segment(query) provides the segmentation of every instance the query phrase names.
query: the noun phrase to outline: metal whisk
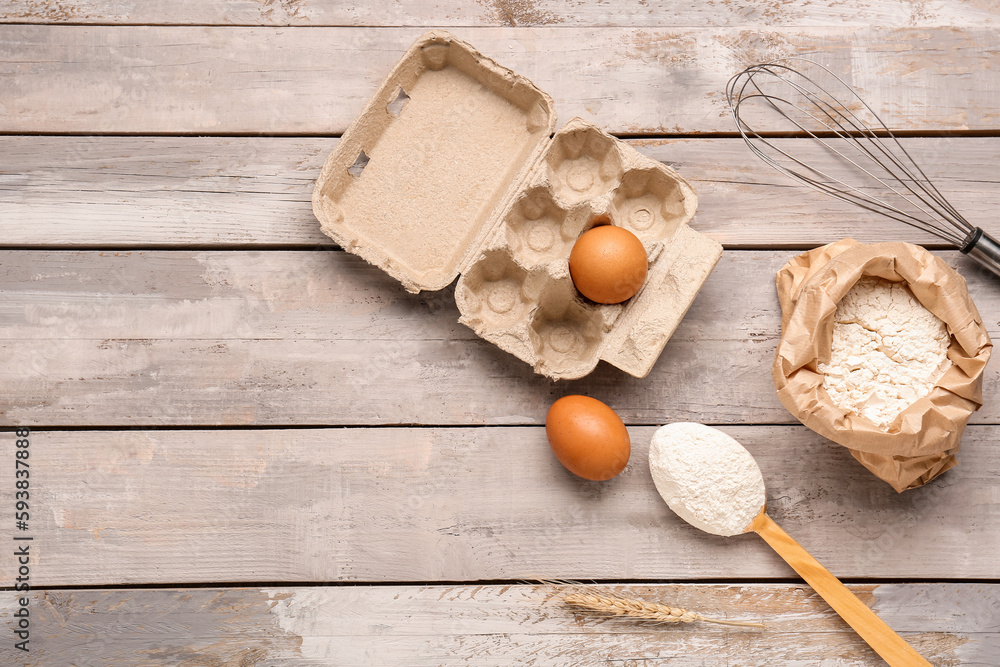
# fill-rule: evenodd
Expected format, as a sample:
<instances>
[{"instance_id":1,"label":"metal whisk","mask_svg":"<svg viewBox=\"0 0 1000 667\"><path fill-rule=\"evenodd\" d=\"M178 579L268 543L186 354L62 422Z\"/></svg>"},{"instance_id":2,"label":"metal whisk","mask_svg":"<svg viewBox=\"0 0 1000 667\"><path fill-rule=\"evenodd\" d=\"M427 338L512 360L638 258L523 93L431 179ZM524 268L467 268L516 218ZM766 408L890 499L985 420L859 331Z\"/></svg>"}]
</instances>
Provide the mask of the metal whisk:
<instances>
[{"instance_id":1,"label":"metal whisk","mask_svg":"<svg viewBox=\"0 0 1000 667\"><path fill-rule=\"evenodd\" d=\"M752 151L771 166L821 192L932 234L950 243L1000 276L1000 244L980 228L969 223L940 193L885 124L856 91L826 67L806 58L787 58L749 67L732 78L727 85L727 95L732 114L740 133ZM810 137L837 158L853 165L854 184L828 171L806 163L751 127L746 117L768 113L766 122L778 121L781 126L767 129L768 136L791 131ZM796 69L797 63L806 66L824 79L824 84ZM874 121L868 124L861 116L869 117Z\"/></svg>"}]
</instances>

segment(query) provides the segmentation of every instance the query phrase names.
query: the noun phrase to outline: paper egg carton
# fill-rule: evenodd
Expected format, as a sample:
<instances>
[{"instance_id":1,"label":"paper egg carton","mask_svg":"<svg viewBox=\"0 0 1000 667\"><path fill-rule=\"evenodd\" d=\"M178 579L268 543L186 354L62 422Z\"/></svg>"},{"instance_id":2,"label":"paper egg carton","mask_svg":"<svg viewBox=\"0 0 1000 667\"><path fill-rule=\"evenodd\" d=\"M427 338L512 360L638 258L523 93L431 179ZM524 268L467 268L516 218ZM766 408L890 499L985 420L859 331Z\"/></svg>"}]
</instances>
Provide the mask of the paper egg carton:
<instances>
[{"instance_id":1,"label":"paper egg carton","mask_svg":"<svg viewBox=\"0 0 1000 667\"><path fill-rule=\"evenodd\" d=\"M721 245L688 227L698 202L689 184L669 167L646 157L582 119L573 119L553 136L555 117L551 98L524 78L504 68L446 32L436 30L419 38L392 70L328 158L313 192L313 208L324 232L343 247L385 270L412 292L443 289L457 278L456 299L462 321L480 336L532 365L536 372L558 380L583 377L602 359L637 377L646 376L722 253ZM650 268L641 290L624 304L594 304L577 292L568 271L568 256L578 236L595 225L609 222L630 230L644 243Z\"/></svg>"}]
</instances>

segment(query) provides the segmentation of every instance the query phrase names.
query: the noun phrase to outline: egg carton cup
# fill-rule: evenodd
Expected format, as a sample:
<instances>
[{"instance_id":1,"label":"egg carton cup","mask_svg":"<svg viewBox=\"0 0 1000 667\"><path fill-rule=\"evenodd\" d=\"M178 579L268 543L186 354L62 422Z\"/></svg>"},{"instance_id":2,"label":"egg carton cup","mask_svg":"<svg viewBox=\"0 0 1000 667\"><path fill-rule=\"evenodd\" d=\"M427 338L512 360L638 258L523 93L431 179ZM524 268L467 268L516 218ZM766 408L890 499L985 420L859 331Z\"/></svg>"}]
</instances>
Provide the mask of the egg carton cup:
<instances>
[{"instance_id":1,"label":"egg carton cup","mask_svg":"<svg viewBox=\"0 0 1000 667\"><path fill-rule=\"evenodd\" d=\"M455 295L461 321L487 340L532 365L537 373L556 379L582 378L602 359L636 377L646 376L720 257L721 245L688 227L698 202L690 185L669 167L647 157L577 117L553 135L555 116L551 98L526 79L506 69L444 31L433 31L419 38L390 73L326 161L313 193L313 208L324 232L342 247L386 271L411 292L442 289L458 278ZM596 304L576 292L567 263L576 238L595 225L611 223L635 233L646 249L649 265L647 279L637 294L623 304Z\"/></svg>"}]
</instances>

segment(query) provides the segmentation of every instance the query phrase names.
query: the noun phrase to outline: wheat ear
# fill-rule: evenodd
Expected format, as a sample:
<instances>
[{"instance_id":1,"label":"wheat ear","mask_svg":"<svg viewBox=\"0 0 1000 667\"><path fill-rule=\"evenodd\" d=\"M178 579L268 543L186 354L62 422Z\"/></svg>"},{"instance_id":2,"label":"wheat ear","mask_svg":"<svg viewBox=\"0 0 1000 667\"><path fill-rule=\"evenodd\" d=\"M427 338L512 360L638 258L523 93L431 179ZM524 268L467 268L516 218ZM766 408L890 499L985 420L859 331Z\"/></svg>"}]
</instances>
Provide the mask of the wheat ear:
<instances>
[{"instance_id":1,"label":"wheat ear","mask_svg":"<svg viewBox=\"0 0 1000 667\"><path fill-rule=\"evenodd\" d=\"M562 596L563 601L570 606L609 614L614 616L625 617L669 623L689 623L697 621L733 626L765 628L764 624L760 622L734 621L710 618L688 610L632 598L594 593L573 593Z\"/></svg>"}]
</instances>

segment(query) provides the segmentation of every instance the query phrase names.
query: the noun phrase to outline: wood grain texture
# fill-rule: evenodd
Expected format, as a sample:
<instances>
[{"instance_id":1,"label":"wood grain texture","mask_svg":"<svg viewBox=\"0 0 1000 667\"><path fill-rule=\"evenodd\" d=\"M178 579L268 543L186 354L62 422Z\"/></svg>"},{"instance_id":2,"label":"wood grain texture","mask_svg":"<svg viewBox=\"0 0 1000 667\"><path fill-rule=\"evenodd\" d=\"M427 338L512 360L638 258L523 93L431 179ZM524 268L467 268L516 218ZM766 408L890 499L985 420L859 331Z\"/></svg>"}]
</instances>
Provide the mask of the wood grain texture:
<instances>
[{"instance_id":1,"label":"wood grain texture","mask_svg":"<svg viewBox=\"0 0 1000 667\"><path fill-rule=\"evenodd\" d=\"M7 251L0 253L0 425L218 425L541 424L549 403L567 393L589 394L609 404L630 424L654 424L683 419L716 423L796 423L777 399L769 372L780 331L780 313L773 286L774 274L794 253L777 251L727 251L647 378L633 378L604 363L582 380L556 383L533 373L531 367L460 326L452 289L409 295L391 278L352 255L338 251L177 251ZM954 251L940 254L960 267L992 336L1000 334L1000 295L997 279ZM1000 405L990 399L1000 391L1000 372L990 366L985 382L986 405L973 416L973 423L999 423Z\"/></svg>"},{"instance_id":2,"label":"wood grain texture","mask_svg":"<svg viewBox=\"0 0 1000 667\"><path fill-rule=\"evenodd\" d=\"M805 549L785 532L763 509L751 525L751 530L761 536L806 582L818 594L827 602L890 667L931 667L928 662L865 603L824 567Z\"/></svg>"},{"instance_id":3,"label":"wood grain texture","mask_svg":"<svg viewBox=\"0 0 1000 667\"><path fill-rule=\"evenodd\" d=\"M731 618L765 619L765 631L715 627L705 624L655 625L601 618L567 609L558 596L575 588L534 585L498 586L382 586L84 591L73 590L41 591L31 594L35 627L30 655L9 664L38 666L60 664L201 667L205 665L480 665L492 667L514 665L666 664L690 667L712 664L812 666L830 661L853 667L883 664L815 595L799 586L783 584L706 585L700 584L595 586L602 592L653 599ZM999 586L959 584L882 584L850 587L940 667L990 665L1000 646L995 610L1000 601ZM0 599L0 613L12 614L11 595Z\"/></svg>"},{"instance_id":4,"label":"wood grain texture","mask_svg":"<svg viewBox=\"0 0 1000 667\"><path fill-rule=\"evenodd\" d=\"M655 490L648 468L648 444L655 427L630 427L633 454L624 473L607 483L588 482L568 473L551 454L542 427L224 430L31 431L31 581L33 586L239 582L473 581L495 579L665 579L796 578L792 569L757 536L718 537L694 529L672 513ZM969 427L957 467L925 487L898 494L855 461L847 452L800 426L723 426L757 458L767 486L769 514L839 578L997 578L1000 535L987 527L1000 522L998 427ZM16 575L14 558L0 560L0 585L10 586ZM13 465L0 470L0 483L13 488ZM13 521L0 526L0 538L10 543Z\"/></svg>"},{"instance_id":5,"label":"wood grain texture","mask_svg":"<svg viewBox=\"0 0 1000 667\"><path fill-rule=\"evenodd\" d=\"M124 3L107 0L79 0L69 3L53 0L1 0L0 21L11 22L75 24L140 24L300 26L587 26L600 27L623 26L648 27L662 26L771 25L808 26L828 25L889 26L975 26L998 25L998 16L987 0L940 0L936 2L902 3L889 0L825 0L819 3L794 0L763 2L750 5L727 2L679 3L668 0L630 0L612 5L592 0L567 5L554 0L448 0L430 5L419 0L399 0L390 4L373 0L349 3L302 0L231 0Z\"/></svg>"},{"instance_id":6,"label":"wood grain texture","mask_svg":"<svg viewBox=\"0 0 1000 667\"><path fill-rule=\"evenodd\" d=\"M0 25L0 132L335 134L341 134L400 55L423 30L419 28L270 28ZM528 78L554 97L560 118L583 117L611 132L639 135L733 131L723 90L729 77L751 63L792 54L815 54L850 81L893 128L912 130L986 130L1000 128L1000 93L991 76L1000 64L1000 31L988 28L877 29L838 26L829 28L648 28L464 28L455 32L486 54Z\"/></svg>"},{"instance_id":7,"label":"wood grain texture","mask_svg":"<svg viewBox=\"0 0 1000 667\"><path fill-rule=\"evenodd\" d=\"M118 247L159 245L178 248L193 244L212 246L330 246L312 212L310 196L323 162L338 140L325 138L291 138L4 136L0 140L0 243L6 246ZM867 242L900 240L941 245L936 238L813 192L765 166L739 139L645 139L626 142L641 152L670 165L690 181L699 196L699 210L692 226L730 247L810 247L848 236ZM902 140L905 147L955 206L970 219L1000 237L994 214L1000 206L1000 188L991 173L1000 161L1000 138L930 138ZM807 140L784 140L779 145L814 164L830 164ZM829 173L847 174L831 165Z\"/></svg>"},{"instance_id":8,"label":"wood grain texture","mask_svg":"<svg viewBox=\"0 0 1000 667\"><path fill-rule=\"evenodd\" d=\"M783 562L758 539L703 535L671 514L654 490L645 461L652 425L686 418L717 423L748 446L763 468L771 514L837 576L868 581L849 588L936 665L992 665L1000 653L1000 584L943 583L951 579L998 580L998 405L999 372L988 371L985 406L966 433L958 467L926 487L897 495L837 447L791 421L774 396L768 372L778 332L773 274L792 252L837 238L933 240L842 208L764 171L736 139L631 140L632 146L683 171L703 197L696 226L733 248L768 247L727 253L650 378L636 381L605 365L580 382L553 384L458 324L452 289L413 297L377 270L331 246L312 217L308 196L323 159L401 52L426 28L443 24L555 96L562 121L578 114L617 134L654 137L733 131L722 94L728 76L751 62L793 53L821 53L868 96L892 126L917 132L1000 131L1000 16L988 0L776 0L763 3L585 2L466 0L343 3L302 0L144 2L0 0L0 22L76 25L0 25L0 133L68 133L94 136L0 136L0 245L0 262L0 425L91 426L93 430L31 431L32 654L0 649L0 663L36 665L622 664L875 665L878 659L812 591ZM540 577L670 580L758 579L756 584L652 584L611 588L720 616L768 620L764 633L705 625L656 627L598 619L564 609L544 586L477 586L479 579L519 580ZM605 485L576 479L554 461L539 425L551 400L570 392L591 394L613 405L631 426L634 458L624 474ZM960 209L989 229L997 207L998 139L916 139L917 157ZM951 252L942 255L965 272L993 336L1000 327L998 283ZM16 560L0 557L0 587L14 583ZM286 137L150 137L131 134L297 135ZM0 614L11 620L17 595L0 595ZM219 587L142 590L141 585L213 584ZM131 586L127 589L45 590L44 586ZM0 488L13 489L13 466L0 466ZM939 583L878 585L878 581L931 578ZM467 585L378 585L456 580ZM8 521L0 524L0 540L12 544ZM129 246L173 248L130 253Z\"/></svg>"}]
</instances>

